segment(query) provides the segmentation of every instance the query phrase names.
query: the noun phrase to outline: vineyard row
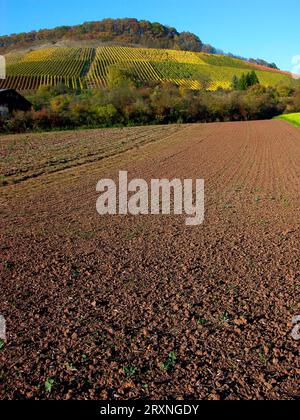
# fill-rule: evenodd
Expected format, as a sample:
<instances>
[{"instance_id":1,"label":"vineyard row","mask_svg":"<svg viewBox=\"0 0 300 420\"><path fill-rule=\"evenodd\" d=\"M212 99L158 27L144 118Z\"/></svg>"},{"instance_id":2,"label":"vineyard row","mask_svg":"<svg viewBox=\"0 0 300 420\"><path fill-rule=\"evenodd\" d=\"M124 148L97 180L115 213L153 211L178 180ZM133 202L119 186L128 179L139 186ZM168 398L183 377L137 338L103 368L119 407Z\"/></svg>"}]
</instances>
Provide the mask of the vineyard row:
<instances>
[{"instance_id":1,"label":"vineyard row","mask_svg":"<svg viewBox=\"0 0 300 420\"><path fill-rule=\"evenodd\" d=\"M111 66L115 66L128 71L142 82L153 81L159 82L166 81L199 90L203 76L212 80L210 88L215 90L219 87L229 87L233 74L240 75L247 69L255 68L247 63L224 56L215 56L199 53L180 51L146 49L123 47L100 47L98 48L51 48L34 51L28 53L8 54L7 59L7 78L0 81L0 88L14 88L21 91L33 91L42 86L55 85L63 83L73 88L96 88L106 86L108 73ZM256 68L258 75L262 83L268 85L289 79L287 75Z\"/></svg>"}]
</instances>

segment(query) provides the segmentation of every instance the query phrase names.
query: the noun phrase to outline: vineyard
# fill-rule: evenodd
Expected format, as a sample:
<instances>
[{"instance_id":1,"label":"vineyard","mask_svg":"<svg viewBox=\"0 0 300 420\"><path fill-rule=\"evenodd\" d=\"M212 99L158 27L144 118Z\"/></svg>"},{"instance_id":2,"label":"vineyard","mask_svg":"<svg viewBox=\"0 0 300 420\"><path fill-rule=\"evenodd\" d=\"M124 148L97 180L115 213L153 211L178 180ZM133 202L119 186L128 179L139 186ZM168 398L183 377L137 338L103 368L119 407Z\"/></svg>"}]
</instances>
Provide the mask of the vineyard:
<instances>
[{"instance_id":1,"label":"vineyard","mask_svg":"<svg viewBox=\"0 0 300 420\"><path fill-rule=\"evenodd\" d=\"M7 88L12 88L22 91L34 91L43 86L54 86L61 83L75 89L86 89L106 87L108 73L111 66L116 66L129 72L137 79L143 82L170 82L193 89L199 89L204 80L210 80L210 89L215 91L218 87L229 88L233 75L239 76L246 71L255 70L262 84L267 86L274 85L282 81L287 81L291 79L288 73L266 68L226 56L170 50L122 47L113 47L83 48L50 48L32 51L27 53L10 53L6 56L7 70L7 76L5 80L0 80L0 89Z\"/></svg>"},{"instance_id":2,"label":"vineyard","mask_svg":"<svg viewBox=\"0 0 300 420\"><path fill-rule=\"evenodd\" d=\"M63 83L73 88L84 88L84 78L94 58L94 50L91 48L48 48L50 49L39 50L31 52L22 56L9 55L7 58L7 79L0 81L0 87L4 88L8 87L17 89L21 91L30 91L35 90L44 85L56 85L59 83Z\"/></svg>"}]
</instances>

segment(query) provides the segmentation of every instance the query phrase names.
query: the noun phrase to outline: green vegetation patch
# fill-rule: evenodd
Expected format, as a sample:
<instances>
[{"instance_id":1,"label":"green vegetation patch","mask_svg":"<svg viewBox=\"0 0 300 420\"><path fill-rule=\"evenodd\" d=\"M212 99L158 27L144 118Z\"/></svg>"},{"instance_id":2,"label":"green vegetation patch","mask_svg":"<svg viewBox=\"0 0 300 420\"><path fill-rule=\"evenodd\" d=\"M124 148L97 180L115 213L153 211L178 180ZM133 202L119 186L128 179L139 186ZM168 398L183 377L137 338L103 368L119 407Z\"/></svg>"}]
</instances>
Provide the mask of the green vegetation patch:
<instances>
[{"instance_id":1,"label":"green vegetation patch","mask_svg":"<svg viewBox=\"0 0 300 420\"><path fill-rule=\"evenodd\" d=\"M202 60L206 63L210 65L217 66L226 67L230 67L248 69L254 69L254 66L249 63L227 56L219 55L215 55L203 53L198 54Z\"/></svg>"},{"instance_id":2,"label":"green vegetation patch","mask_svg":"<svg viewBox=\"0 0 300 420\"><path fill-rule=\"evenodd\" d=\"M277 117L277 119L281 119L293 124L294 125L298 127L300 127L300 113L292 113L294 114L289 114L283 115L279 117Z\"/></svg>"},{"instance_id":3,"label":"green vegetation patch","mask_svg":"<svg viewBox=\"0 0 300 420\"><path fill-rule=\"evenodd\" d=\"M163 79L197 79L202 73L202 68L206 66L194 64L171 62L153 62L151 63L155 70L160 74Z\"/></svg>"}]
</instances>

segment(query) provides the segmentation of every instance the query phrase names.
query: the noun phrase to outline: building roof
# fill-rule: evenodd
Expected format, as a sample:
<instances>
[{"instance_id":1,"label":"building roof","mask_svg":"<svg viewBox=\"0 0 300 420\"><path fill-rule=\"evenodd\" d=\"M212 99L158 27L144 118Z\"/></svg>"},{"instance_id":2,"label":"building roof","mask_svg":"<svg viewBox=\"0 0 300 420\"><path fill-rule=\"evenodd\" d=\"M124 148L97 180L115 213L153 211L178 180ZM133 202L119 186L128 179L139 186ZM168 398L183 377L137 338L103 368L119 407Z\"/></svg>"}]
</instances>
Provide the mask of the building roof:
<instances>
[{"instance_id":1,"label":"building roof","mask_svg":"<svg viewBox=\"0 0 300 420\"><path fill-rule=\"evenodd\" d=\"M14 101L19 101L19 103L22 103L29 107L33 105L21 94L14 89L0 89L0 92L1 100L10 100L11 102Z\"/></svg>"},{"instance_id":2,"label":"building roof","mask_svg":"<svg viewBox=\"0 0 300 420\"><path fill-rule=\"evenodd\" d=\"M0 93L7 92L13 92L19 95L21 94L14 89L5 88L7 89L5 89L0 89Z\"/></svg>"},{"instance_id":3,"label":"building roof","mask_svg":"<svg viewBox=\"0 0 300 420\"><path fill-rule=\"evenodd\" d=\"M13 92L17 94L23 96L15 89L10 88L6 88L4 89L0 89L0 93L5 92Z\"/></svg>"}]
</instances>

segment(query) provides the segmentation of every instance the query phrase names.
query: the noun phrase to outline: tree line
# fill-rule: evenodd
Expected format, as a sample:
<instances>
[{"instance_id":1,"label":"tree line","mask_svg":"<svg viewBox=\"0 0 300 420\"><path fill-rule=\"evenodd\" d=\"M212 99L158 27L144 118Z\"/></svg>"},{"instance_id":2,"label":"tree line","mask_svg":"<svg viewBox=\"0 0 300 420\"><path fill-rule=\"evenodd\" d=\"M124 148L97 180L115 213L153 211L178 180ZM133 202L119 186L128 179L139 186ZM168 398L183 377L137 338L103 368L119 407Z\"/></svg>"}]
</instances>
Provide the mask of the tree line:
<instances>
[{"instance_id":1,"label":"tree line","mask_svg":"<svg viewBox=\"0 0 300 420\"><path fill-rule=\"evenodd\" d=\"M239 90L244 91L248 89L253 86L260 84L259 80L255 71L254 70L248 73L243 73L241 77L239 78L238 76L234 75L232 81L232 88L235 90Z\"/></svg>"},{"instance_id":2,"label":"tree line","mask_svg":"<svg viewBox=\"0 0 300 420\"><path fill-rule=\"evenodd\" d=\"M86 22L80 25L70 26L62 26L52 29L44 29L37 31L33 31L26 33L15 34L0 37L0 53L3 53L12 48L23 46L33 46L43 42L55 43L62 40L70 40L83 41L96 40L102 42L113 42L117 44L128 45L136 44L144 47L177 49L191 51L199 52L203 50L204 46L199 37L189 32L178 32L175 28L163 25L157 22L152 22L144 20L139 21L130 17L125 19L105 19L101 21L90 22ZM204 49L209 53L209 47Z\"/></svg>"},{"instance_id":3,"label":"tree line","mask_svg":"<svg viewBox=\"0 0 300 420\"><path fill-rule=\"evenodd\" d=\"M196 91L176 86L170 83L142 85L130 78L128 74L113 69L108 78L108 87L90 91L74 91L62 84L55 87L41 87L33 96L28 98L34 105L33 110L28 112L15 112L11 117L0 117L0 132L14 133L18 132L58 130L82 128L120 127L124 126L181 123L199 123L269 119L286 112L300 112L300 85L292 87L283 84L273 88L267 88L259 84L255 74L250 73L234 79L232 89L213 92L208 91L208 83L203 85L202 90Z\"/></svg>"}]
</instances>

